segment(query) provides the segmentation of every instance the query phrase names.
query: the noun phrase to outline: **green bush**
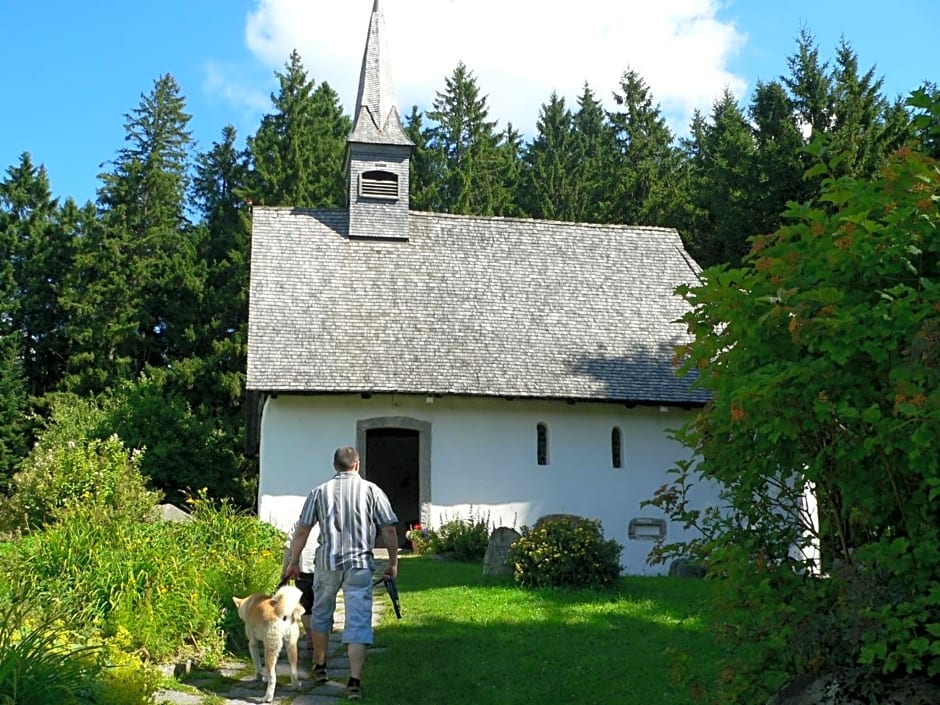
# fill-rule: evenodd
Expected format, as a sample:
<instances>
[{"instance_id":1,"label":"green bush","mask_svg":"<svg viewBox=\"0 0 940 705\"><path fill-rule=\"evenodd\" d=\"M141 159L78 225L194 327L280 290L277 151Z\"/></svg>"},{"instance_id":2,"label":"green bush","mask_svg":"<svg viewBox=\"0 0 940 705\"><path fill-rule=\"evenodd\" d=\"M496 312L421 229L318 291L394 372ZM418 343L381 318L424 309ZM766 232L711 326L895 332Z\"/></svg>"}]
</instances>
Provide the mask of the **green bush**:
<instances>
[{"instance_id":1,"label":"green bush","mask_svg":"<svg viewBox=\"0 0 940 705\"><path fill-rule=\"evenodd\" d=\"M426 532L414 531L409 533L416 553L428 553L449 556L461 562L481 562L484 558L491 531L489 517L477 516L471 511L469 518L463 519L458 516L453 519L447 520L437 529L431 529Z\"/></svg>"},{"instance_id":2,"label":"green bush","mask_svg":"<svg viewBox=\"0 0 940 705\"><path fill-rule=\"evenodd\" d=\"M691 307L682 319L695 340L677 351L683 373L691 373L712 401L676 434L696 462L676 464L674 481L658 490L650 503L695 532L693 540L664 545L654 558L686 555L708 563L711 574L723 576L716 598L725 669L713 690L716 700L733 705L764 700L791 678L859 667L888 679L898 676L940 678L940 453L940 197L940 163L907 147L896 150L870 179L841 176L844 155L835 144L816 139L806 150L814 165L807 175L823 179L819 198L788 205L783 228L751 239L752 247L741 268L713 267L702 272L700 285L677 289ZM700 512L688 501L690 488L705 481L722 487L721 509ZM909 106L940 116L939 96L918 92ZM801 508L805 487L812 489L819 521ZM819 556L795 554L794 548L819 548Z\"/></svg>"},{"instance_id":3,"label":"green bush","mask_svg":"<svg viewBox=\"0 0 940 705\"><path fill-rule=\"evenodd\" d=\"M594 587L610 586L619 576L621 571L620 560L622 546L614 540L605 539L600 521L556 516L533 528L523 527L522 536L510 548L509 563L514 565L514 578L517 584L526 587L559 586Z\"/></svg>"},{"instance_id":4,"label":"green bush","mask_svg":"<svg viewBox=\"0 0 940 705\"><path fill-rule=\"evenodd\" d=\"M137 657L143 663L162 663L188 659L208 665L219 664L229 646L241 646L240 626L232 606L232 596L275 589L285 535L250 515L235 510L228 502L213 503L203 495L191 499L192 520L186 523L137 521L120 514L112 517L99 505L81 503L60 514L57 522L8 542L0 554L0 605L23 600L19 593L23 575L30 575L31 598L50 610L67 609L71 616L62 627L62 635L72 643L103 645L111 653L119 652ZM123 665L129 673L133 663Z\"/></svg>"},{"instance_id":5,"label":"green bush","mask_svg":"<svg viewBox=\"0 0 940 705\"><path fill-rule=\"evenodd\" d=\"M55 521L57 514L77 505L94 505L112 516L119 513L133 520L140 520L152 509L161 495L149 489L139 470L141 453L126 450L117 436L104 440L70 441L66 444L50 447L41 441L24 463L23 470L13 477L11 496L2 500L0 528L5 531L19 530L26 531L39 529Z\"/></svg>"}]
</instances>

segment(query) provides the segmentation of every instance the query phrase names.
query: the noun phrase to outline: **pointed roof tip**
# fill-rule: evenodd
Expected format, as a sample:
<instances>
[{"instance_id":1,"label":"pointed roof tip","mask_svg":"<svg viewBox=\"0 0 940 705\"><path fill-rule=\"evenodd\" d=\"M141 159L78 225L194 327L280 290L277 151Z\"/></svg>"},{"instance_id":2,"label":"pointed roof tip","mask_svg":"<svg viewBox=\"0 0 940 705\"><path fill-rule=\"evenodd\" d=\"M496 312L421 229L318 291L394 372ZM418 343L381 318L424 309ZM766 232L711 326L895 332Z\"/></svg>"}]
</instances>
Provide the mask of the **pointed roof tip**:
<instances>
[{"instance_id":1,"label":"pointed roof tip","mask_svg":"<svg viewBox=\"0 0 940 705\"><path fill-rule=\"evenodd\" d=\"M399 113L397 99L390 67L380 0L374 0L366 42L354 117L354 127L349 137L351 141L408 145L414 144L404 132Z\"/></svg>"}]
</instances>

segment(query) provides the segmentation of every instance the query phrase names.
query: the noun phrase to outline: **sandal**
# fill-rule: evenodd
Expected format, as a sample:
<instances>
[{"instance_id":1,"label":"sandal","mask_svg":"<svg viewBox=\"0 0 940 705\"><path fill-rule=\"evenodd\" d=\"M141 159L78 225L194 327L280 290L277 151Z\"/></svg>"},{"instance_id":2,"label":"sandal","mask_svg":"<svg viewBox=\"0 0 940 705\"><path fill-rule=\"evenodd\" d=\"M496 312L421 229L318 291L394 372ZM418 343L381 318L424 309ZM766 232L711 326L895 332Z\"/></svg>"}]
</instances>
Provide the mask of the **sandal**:
<instances>
[{"instance_id":1,"label":"sandal","mask_svg":"<svg viewBox=\"0 0 940 705\"><path fill-rule=\"evenodd\" d=\"M346 696L347 700L355 700L357 701L362 700L362 690L360 685L346 685Z\"/></svg>"},{"instance_id":2,"label":"sandal","mask_svg":"<svg viewBox=\"0 0 940 705\"><path fill-rule=\"evenodd\" d=\"M322 664L314 664L313 673L313 679L316 684L323 684L328 681L328 677L326 667L326 663Z\"/></svg>"}]
</instances>

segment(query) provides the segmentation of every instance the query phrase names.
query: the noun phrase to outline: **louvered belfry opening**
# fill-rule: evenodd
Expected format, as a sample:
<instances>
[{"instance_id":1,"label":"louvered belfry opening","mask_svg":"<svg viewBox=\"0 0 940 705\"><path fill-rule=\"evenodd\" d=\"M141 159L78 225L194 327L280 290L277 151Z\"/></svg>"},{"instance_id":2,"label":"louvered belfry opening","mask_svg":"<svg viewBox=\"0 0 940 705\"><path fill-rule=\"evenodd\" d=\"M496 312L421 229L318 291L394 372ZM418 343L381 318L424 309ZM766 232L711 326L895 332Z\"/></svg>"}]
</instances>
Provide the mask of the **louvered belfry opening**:
<instances>
[{"instance_id":1,"label":"louvered belfry opening","mask_svg":"<svg viewBox=\"0 0 940 705\"><path fill-rule=\"evenodd\" d=\"M361 197L395 200L399 199L399 181L397 175L388 171L374 170L364 172L360 176L359 192Z\"/></svg>"}]
</instances>

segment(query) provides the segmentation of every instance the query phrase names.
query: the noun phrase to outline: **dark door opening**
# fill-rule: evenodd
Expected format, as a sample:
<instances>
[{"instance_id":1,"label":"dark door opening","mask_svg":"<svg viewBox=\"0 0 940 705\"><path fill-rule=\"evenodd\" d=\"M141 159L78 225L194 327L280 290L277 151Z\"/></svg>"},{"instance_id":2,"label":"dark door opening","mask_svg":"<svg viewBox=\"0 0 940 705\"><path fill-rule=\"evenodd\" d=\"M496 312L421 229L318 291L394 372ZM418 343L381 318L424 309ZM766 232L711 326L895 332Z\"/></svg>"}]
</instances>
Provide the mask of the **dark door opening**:
<instances>
[{"instance_id":1,"label":"dark door opening","mask_svg":"<svg viewBox=\"0 0 940 705\"><path fill-rule=\"evenodd\" d=\"M419 480L419 432L415 430L396 428L377 428L366 431L366 457L365 477L380 486L388 497L395 512L399 519L398 530L400 548L407 545L405 533L411 525L420 521ZM377 537L377 543L381 543L381 539Z\"/></svg>"}]
</instances>

